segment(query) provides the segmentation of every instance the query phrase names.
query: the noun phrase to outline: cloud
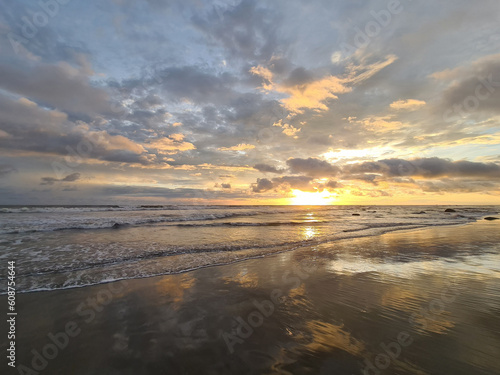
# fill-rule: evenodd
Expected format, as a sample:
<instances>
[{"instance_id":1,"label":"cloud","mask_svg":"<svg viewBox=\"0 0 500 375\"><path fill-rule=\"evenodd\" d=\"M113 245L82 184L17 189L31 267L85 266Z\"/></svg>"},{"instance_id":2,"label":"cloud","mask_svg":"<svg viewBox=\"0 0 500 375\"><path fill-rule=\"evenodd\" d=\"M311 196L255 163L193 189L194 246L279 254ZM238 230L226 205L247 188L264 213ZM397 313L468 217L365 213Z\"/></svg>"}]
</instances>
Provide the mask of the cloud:
<instances>
[{"instance_id":1,"label":"cloud","mask_svg":"<svg viewBox=\"0 0 500 375\"><path fill-rule=\"evenodd\" d=\"M77 154L77 160L90 159L142 163L146 160L140 156L147 151L141 145L120 134L112 135L104 130L96 130L87 123L80 121L73 122L68 120L68 115L57 110L48 110L25 98L14 99L0 94L0 115L2 119L1 128L8 136L0 138L0 148L12 150L22 150L51 155L59 155L73 157Z\"/></svg>"},{"instance_id":2,"label":"cloud","mask_svg":"<svg viewBox=\"0 0 500 375\"><path fill-rule=\"evenodd\" d=\"M281 127L283 130L282 132L286 135L294 138L297 139L298 137L296 134L301 131L301 128L296 128L289 124L285 123L283 123L283 119L280 119L279 121L273 124L273 126Z\"/></svg>"},{"instance_id":3,"label":"cloud","mask_svg":"<svg viewBox=\"0 0 500 375\"><path fill-rule=\"evenodd\" d=\"M183 99L188 99L196 103L223 103L229 101L234 94L231 86L237 79L228 73L214 74L202 70L198 67L194 66L184 66L182 67L169 67L159 72L156 76L156 81L153 79L150 84L159 84L163 92L169 96L172 100L179 101Z\"/></svg>"},{"instance_id":4,"label":"cloud","mask_svg":"<svg viewBox=\"0 0 500 375\"><path fill-rule=\"evenodd\" d=\"M439 104L440 108L445 111L445 117L452 119L458 119L472 113L480 112L485 112L489 114L500 114L500 109L498 103L500 100L500 54L495 54L482 57L467 65L434 73L430 76L443 83L449 83L442 96L442 100Z\"/></svg>"},{"instance_id":5,"label":"cloud","mask_svg":"<svg viewBox=\"0 0 500 375\"><path fill-rule=\"evenodd\" d=\"M11 131L11 128L19 127L19 125L31 128L35 128L38 126L46 126L49 128L56 128L62 125L68 118L67 114L57 110L47 110L39 106L35 103L23 97L16 99L0 94L0 113L2 117L2 127L4 132L9 133L9 132L18 133L15 131Z\"/></svg>"},{"instance_id":6,"label":"cloud","mask_svg":"<svg viewBox=\"0 0 500 375\"><path fill-rule=\"evenodd\" d=\"M10 165L4 164L0 164L0 177L4 177L10 174L18 171L16 168Z\"/></svg>"},{"instance_id":7,"label":"cloud","mask_svg":"<svg viewBox=\"0 0 500 375\"><path fill-rule=\"evenodd\" d=\"M80 173L73 173L61 179L59 179L51 177L43 177L42 176L40 185L52 185L56 182L73 182L79 180L81 176Z\"/></svg>"},{"instance_id":8,"label":"cloud","mask_svg":"<svg viewBox=\"0 0 500 375\"><path fill-rule=\"evenodd\" d=\"M303 67L298 67L292 71L288 77L283 81L283 86L291 87L298 86L298 87L306 85L314 81L314 78L312 73L308 71Z\"/></svg>"},{"instance_id":9,"label":"cloud","mask_svg":"<svg viewBox=\"0 0 500 375\"><path fill-rule=\"evenodd\" d=\"M379 133L384 133L399 130L406 126L401 121L395 120L392 115L388 115L384 116L367 117L360 120L354 119L349 119L350 124L358 124L362 125L365 129Z\"/></svg>"},{"instance_id":10,"label":"cloud","mask_svg":"<svg viewBox=\"0 0 500 375\"><path fill-rule=\"evenodd\" d=\"M339 182L331 180L328 180L324 185L325 188L332 189L336 189L342 186Z\"/></svg>"},{"instance_id":11,"label":"cloud","mask_svg":"<svg viewBox=\"0 0 500 375\"><path fill-rule=\"evenodd\" d=\"M286 78L277 77L268 67L261 65L251 67L249 71L252 74L261 78L261 90L268 92L274 92L286 95L286 97L280 100L284 108L294 114L304 114L306 109L320 113L329 110L328 100L338 99L338 95L349 93L353 90L352 86L357 85L367 80L398 59L393 55L389 55L384 58L372 62L368 62L369 58L366 57L356 64L352 61L346 68L346 73L337 75L330 74L324 75L324 73L317 77L311 72L302 67L295 68Z\"/></svg>"},{"instance_id":12,"label":"cloud","mask_svg":"<svg viewBox=\"0 0 500 375\"><path fill-rule=\"evenodd\" d=\"M363 56L360 62L356 63L352 62L348 64L348 73L345 81L353 85L359 84L369 79L386 67L394 63L398 58L397 56L391 54L391 55L386 56L382 59L375 58L374 62L369 61L374 59L371 55Z\"/></svg>"},{"instance_id":13,"label":"cloud","mask_svg":"<svg viewBox=\"0 0 500 375\"><path fill-rule=\"evenodd\" d=\"M118 0L101 5L88 2L80 6L63 8L67 17L55 17L15 53L7 38L0 38L0 136L1 162L8 166L2 181L18 194L15 202L23 202L22 191L40 183L40 176L55 176L59 180L75 171L53 175L52 162L75 162L83 176L109 176L107 184L129 183L145 176L164 186L176 186L181 190L149 189L136 186L115 196L101 189L93 192L108 199L190 199L218 181L218 194L252 202L252 189L243 193L235 187L252 185L257 191L268 189L272 193L260 195L261 199L289 196L290 189L299 188L311 191L330 189L337 194L364 194L366 203L386 190L414 204L412 194L422 194L431 202L433 195L451 191L489 194L500 182L497 176L499 132L498 123L500 92L499 45L495 0L488 0L480 7L471 7L468 2L447 0L436 5L433 13L424 5L413 2L411 12L401 12L362 48L346 53L338 50L358 37L354 25L364 30L372 10L369 3L356 6L340 1L318 3L244 0L221 2L151 0L142 7L134 0ZM12 2L0 16L0 34L22 33L21 18L39 11L38 5ZM58 202L55 191L68 201L94 200L89 185L49 180L55 187L52 201ZM97 14L98 33L89 33L85 24L67 21ZM23 194L33 202L48 201L40 186L38 192ZM79 186L79 194L59 193L68 186ZM99 35L117 35L111 48ZM443 121L443 114L451 109L450 121ZM220 179L222 172L235 176ZM472 162L455 161L458 156ZM485 200L477 194L474 202ZM379 3L377 13L386 5ZM231 189L220 186L231 183Z\"/></svg>"},{"instance_id":14,"label":"cloud","mask_svg":"<svg viewBox=\"0 0 500 375\"><path fill-rule=\"evenodd\" d=\"M390 108L397 110L402 110L413 111L425 106L426 102L421 100L412 99L409 99L405 100L399 100L394 102L390 104Z\"/></svg>"},{"instance_id":15,"label":"cloud","mask_svg":"<svg viewBox=\"0 0 500 375\"><path fill-rule=\"evenodd\" d=\"M223 189L231 189L231 184L229 183L222 183L221 186Z\"/></svg>"},{"instance_id":16,"label":"cloud","mask_svg":"<svg viewBox=\"0 0 500 375\"><path fill-rule=\"evenodd\" d=\"M255 146L250 144L243 144L243 143L235 146L229 147L222 147L217 149L220 151L243 151L253 149L255 148Z\"/></svg>"},{"instance_id":17,"label":"cloud","mask_svg":"<svg viewBox=\"0 0 500 375\"><path fill-rule=\"evenodd\" d=\"M144 144L145 147L156 150L159 154L164 155L170 155L175 154L179 152L193 150L197 148L191 143L184 141L184 135L175 133L168 136L157 139L152 140Z\"/></svg>"},{"instance_id":18,"label":"cloud","mask_svg":"<svg viewBox=\"0 0 500 375\"><path fill-rule=\"evenodd\" d=\"M343 80L333 76L328 76L321 79L303 85L284 88L277 91L286 93L290 95L288 98L282 100L285 107L293 113L304 113L303 108L311 109L319 111L326 111L328 108L324 102L329 99L335 99L339 98L336 94L349 92L351 89L346 87Z\"/></svg>"},{"instance_id":19,"label":"cloud","mask_svg":"<svg viewBox=\"0 0 500 375\"><path fill-rule=\"evenodd\" d=\"M255 164L253 168L261 172L265 172L272 173L280 174L284 173L285 170L283 169L279 169L273 166L264 163Z\"/></svg>"},{"instance_id":20,"label":"cloud","mask_svg":"<svg viewBox=\"0 0 500 375\"><path fill-rule=\"evenodd\" d=\"M140 198L154 198L170 200L178 200L187 202L200 201L207 201L220 199L243 198L243 194L233 192L228 189L220 190L210 190L195 188L177 188L173 189L160 186L139 186L120 185L116 186L99 186L97 192L103 195L117 198L124 197L135 199Z\"/></svg>"},{"instance_id":21,"label":"cloud","mask_svg":"<svg viewBox=\"0 0 500 375\"><path fill-rule=\"evenodd\" d=\"M264 178L261 179L259 178L256 183L251 186L253 192L255 193L259 193L267 191L273 189L274 185L272 181L268 179Z\"/></svg>"},{"instance_id":22,"label":"cloud","mask_svg":"<svg viewBox=\"0 0 500 375\"><path fill-rule=\"evenodd\" d=\"M291 189L298 189L304 191L308 191L312 192L317 191L317 187L314 186L310 183L314 180L312 177L304 176L285 176L281 177L278 177L271 179L275 187L278 187L288 192Z\"/></svg>"},{"instance_id":23,"label":"cloud","mask_svg":"<svg viewBox=\"0 0 500 375\"><path fill-rule=\"evenodd\" d=\"M488 192L499 191L499 185L488 181L465 181L450 179L445 179L440 181L420 181L416 184L425 192L430 193L437 193L441 194L452 193L467 193Z\"/></svg>"},{"instance_id":24,"label":"cloud","mask_svg":"<svg viewBox=\"0 0 500 375\"><path fill-rule=\"evenodd\" d=\"M350 165L344 168L343 172L349 174L357 174L361 173L376 174L382 175L387 177L404 176L419 176L423 178L456 177L500 178L500 166L494 163L487 163L464 161L453 161L435 157L430 158L423 158L410 160L398 159L397 158L380 160L375 162L366 162Z\"/></svg>"},{"instance_id":25,"label":"cloud","mask_svg":"<svg viewBox=\"0 0 500 375\"><path fill-rule=\"evenodd\" d=\"M302 77L302 80L296 77L289 77L283 84L273 82L273 75L270 70L262 66L257 66L250 69L251 73L259 76L264 79L262 89L268 91L274 91L287 95L287 97L281 100L285 108L293 113L304 113L304 109L310 109L318 111L326 111L328 108L324 102L329 99L337 99L337 94L349 92L351 89L345 86L345 80L334 76L328 76L315 80L307 75L308 78ZM306 75L305 71L302 75Z\"/></svg>"},{"instance_id":26,"label":"cloud","mask_svg":"<svg viewBox=\"0 0 500 375\"><path fill-rule=\"evenodd\" d=\"M26 97L59 110L88 115L98 113L112 113L109 97L106 91L100 88L92 86L84 70L80 70L65 62L54 64L35 64L31 66L12 66L4 64L0 65L0 87L6 90Z\"/></svg>"},{"instance_id":27,"label":"cloud","mask_svg":"<svg viewBox=\"0 0 500 375\"><path fill-rule=\"evenodd\" d=\"M277 36L280 14L266 4L263 4L253 0L242 0L233 5L214 5L208 14L196 14L192 20L195 26L205 33L208 43L221 47L226 54L228 60L242 59L243 61L264 60L269 60L274 54L278 43Z\"/></svg>"},{"instance_id":28,"label":"cloud","mask_svg":"<svg viewBox=\"0 0 500 375\"><path fill-rule=\"evenodd\" d=\"M251 184L252 191L255 193L259 193L274 189L278 189L284 192L288 192L292 189L297 189L302 191L306 191L313 192L318 191L318 187L311 184L313 178L305 176L285 176L281 177L277 177L270 180L266 178L258 179L256 183Z\"/></svg>"},{"instance_id":29,"label":"cloud","mask_svg":"<svg viewBox=\"0 0 500 375\"><path fill-rule=\"evenodd\" d=\"M308 176L315 177L326 177L336 175L340 170L339 168L331 164L326 161L311 157L306 159L296 158L291 158L286 161L286 163L289 167L291 172L297 174L302 173Z\"/></svg>"}]
</instances>

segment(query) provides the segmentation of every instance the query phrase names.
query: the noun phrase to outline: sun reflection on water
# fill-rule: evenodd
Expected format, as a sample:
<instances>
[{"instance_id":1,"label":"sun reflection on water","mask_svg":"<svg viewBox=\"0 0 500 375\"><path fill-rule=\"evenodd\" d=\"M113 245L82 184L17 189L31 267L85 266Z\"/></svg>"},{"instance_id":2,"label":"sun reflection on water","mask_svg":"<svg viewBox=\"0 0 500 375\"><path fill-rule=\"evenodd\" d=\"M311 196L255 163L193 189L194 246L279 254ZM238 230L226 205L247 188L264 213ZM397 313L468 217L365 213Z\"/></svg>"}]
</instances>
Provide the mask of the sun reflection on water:
<instances>
[{"instance_id":1,"label":"sun reflection on water","mask_svg":"<svg viewBox=\"0 0 500 375\"><path fill-rule=\"evenodd\" d=\"M309 226L301 228L301 236L303 240L308 240L312 239L318 235L318 231L317 228Z\"/></svg>"}]
</instances>

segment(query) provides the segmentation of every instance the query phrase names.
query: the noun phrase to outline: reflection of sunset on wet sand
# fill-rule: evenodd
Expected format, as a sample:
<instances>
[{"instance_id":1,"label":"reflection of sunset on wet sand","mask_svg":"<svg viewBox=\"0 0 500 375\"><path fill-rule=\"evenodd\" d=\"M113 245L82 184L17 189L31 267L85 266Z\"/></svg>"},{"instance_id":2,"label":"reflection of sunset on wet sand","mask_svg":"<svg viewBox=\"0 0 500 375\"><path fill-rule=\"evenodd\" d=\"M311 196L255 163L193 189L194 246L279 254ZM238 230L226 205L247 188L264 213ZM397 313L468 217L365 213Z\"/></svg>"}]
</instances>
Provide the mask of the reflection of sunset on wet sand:
<instances>
[{"instance_id":1,"label":"reflection of sunset on wet sand","mask_svg":"<svg viewBox=\"0 0 500 375\"><path fill-rule=\"evenodd\" d=\"M109 344L114 348L111 356L101 349L108 342L96 343L84 350L69 346L67 355L57 360L57 367L70 371L72 364L85 361L112 369L114 359L139 372L145 358L155 368L170 368L180 372L196 372L201 369L219 373L293 373L383 374L492 374L500 371L497 354L500 343L499 319L500 261L498 224L483 222L457 227L445 227L388 233L381 236L352 239L313 245L298 250L223 266L201 269L190 273L137 280L130 284L127 293L112 301L91 326L82 333L81 341L89 340L96 331L114 337ZM45 312L60 311L57 301L69 300L70 311L82 300L99 292L104 286L57 292L59 298L46 300L38 293L21 295L26 309L36 304ZM50 321L42 319L29 325L34 341L43 343L44 325ZM117 324L109 323L106 316L115 310L120 312ZM315 227L296 228L303 236ZM21 342L28 339L27 331L21 330Z\"/></svg>"}]
</instances>

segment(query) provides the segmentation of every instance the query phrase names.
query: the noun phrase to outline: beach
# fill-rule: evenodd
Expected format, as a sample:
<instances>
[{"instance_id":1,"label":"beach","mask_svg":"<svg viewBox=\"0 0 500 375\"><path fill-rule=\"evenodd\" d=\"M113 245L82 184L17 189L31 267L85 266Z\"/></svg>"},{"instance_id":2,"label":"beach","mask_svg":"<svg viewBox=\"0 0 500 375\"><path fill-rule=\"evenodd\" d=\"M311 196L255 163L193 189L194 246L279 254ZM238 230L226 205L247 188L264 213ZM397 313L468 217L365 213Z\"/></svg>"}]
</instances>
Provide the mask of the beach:
<instances>
[{"instance_id":1,"label":"beach","mask_svg":"<svg viewBox=\"0 0 500 375\"><path fill-rule=\"evenodd\" d=\"M478 216L477 220L452 225L402 228L390 232L306 243L296 248L250 255L244 259L224 258L227 264L200 267L196 270L157 276L125 277L108 282L104 278L94 285L78 285L46 291L28 291L17 294L17 365L38 373L57 374L372 374L500 374L500 227L498 221L485 221ZM0 303L6 306L6 295L1 295ZM54 285L62 281L52 279Z\"/></svg>"},{"instance_id":2,"label":"beach","mask_svg":"<svg viewBox=\"0 0 500 375\"><path fill-rule=\"evenodd\" d=\"M121 0L87 1L51 0L2 1L0 16L0 293L0 349L3 355L1 375L500 375L500 1L403 1Z\"/></svg>"}]
</instances>

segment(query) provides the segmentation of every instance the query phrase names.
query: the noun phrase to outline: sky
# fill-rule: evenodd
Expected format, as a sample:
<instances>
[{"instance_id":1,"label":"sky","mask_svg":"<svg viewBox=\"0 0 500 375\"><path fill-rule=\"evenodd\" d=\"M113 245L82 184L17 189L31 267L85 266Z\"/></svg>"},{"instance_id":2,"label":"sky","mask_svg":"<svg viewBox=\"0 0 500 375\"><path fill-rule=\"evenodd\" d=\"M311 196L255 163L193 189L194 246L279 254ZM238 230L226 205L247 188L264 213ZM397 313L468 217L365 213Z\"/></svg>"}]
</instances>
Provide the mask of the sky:
<instances>
[{"instance_id":1,"label":"sky","mask_svg":"<svg viewBox=\"0 0 500 375\"><path fill-rule=\"evenodd\" d=\"M45 0L1 2L0 8L0 204L378 204L500 204L500 2L496 0L390 1L334 0L213 1L191 0Z\"/></svg>"}]
</instances>

